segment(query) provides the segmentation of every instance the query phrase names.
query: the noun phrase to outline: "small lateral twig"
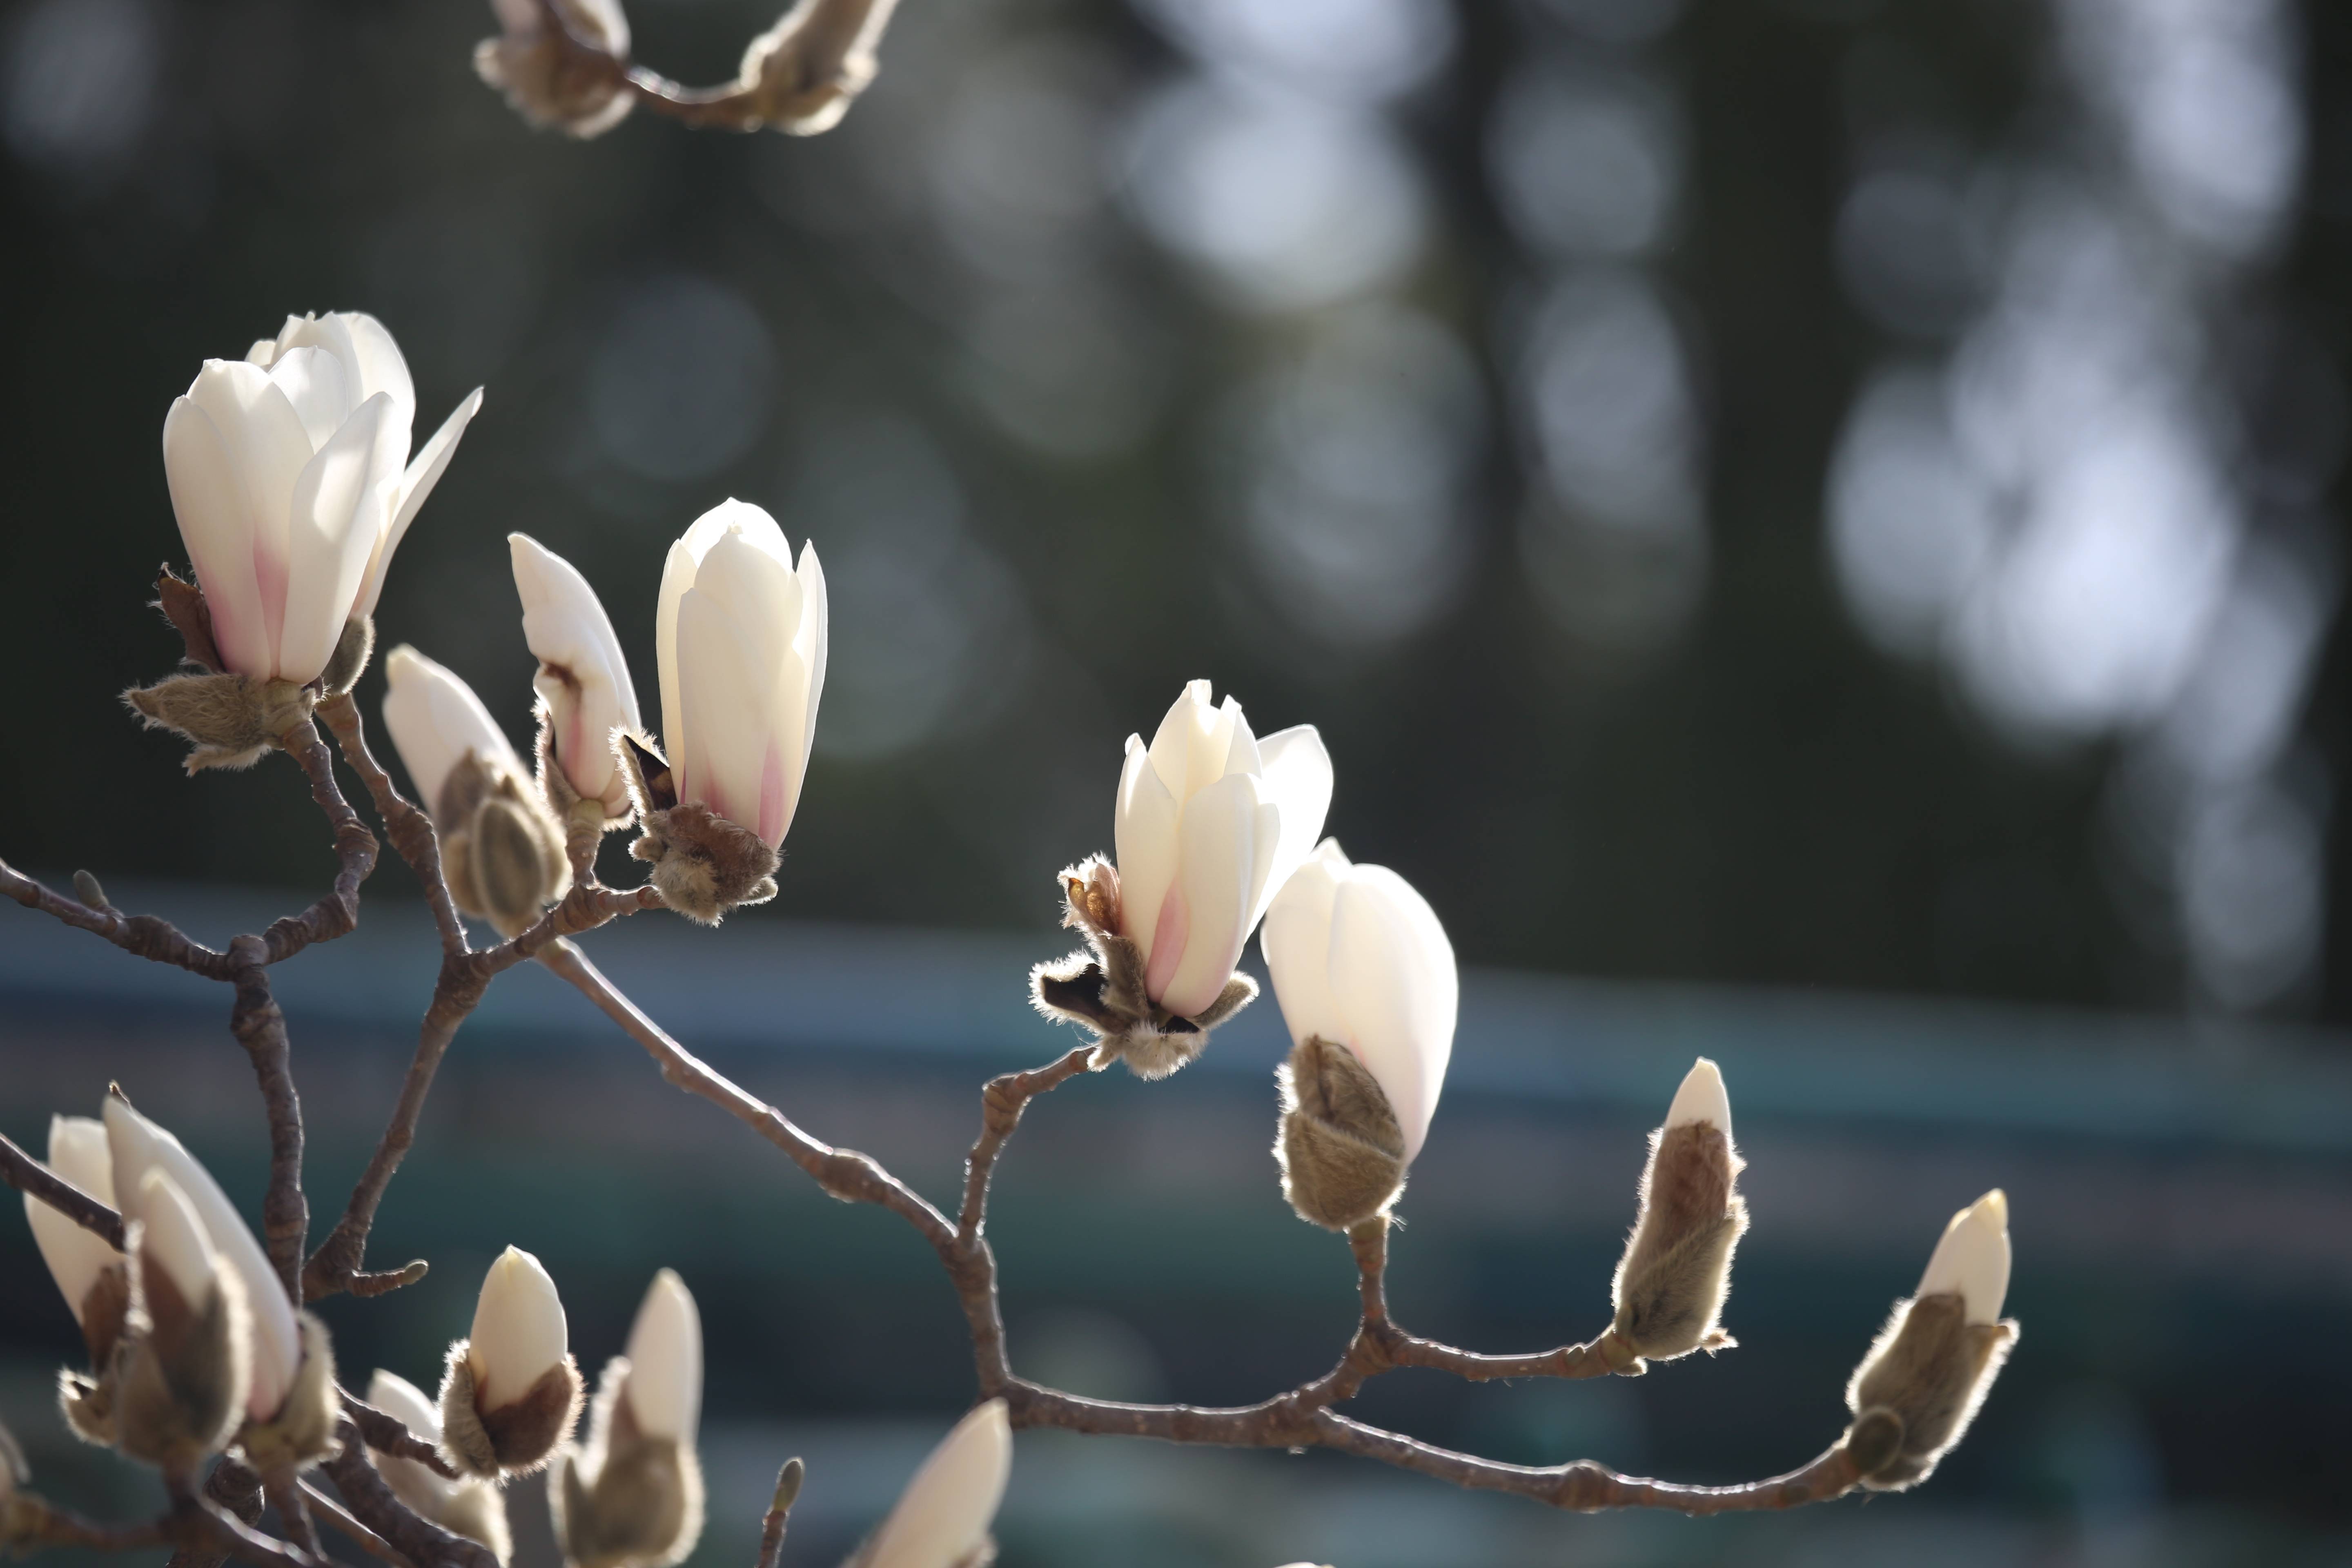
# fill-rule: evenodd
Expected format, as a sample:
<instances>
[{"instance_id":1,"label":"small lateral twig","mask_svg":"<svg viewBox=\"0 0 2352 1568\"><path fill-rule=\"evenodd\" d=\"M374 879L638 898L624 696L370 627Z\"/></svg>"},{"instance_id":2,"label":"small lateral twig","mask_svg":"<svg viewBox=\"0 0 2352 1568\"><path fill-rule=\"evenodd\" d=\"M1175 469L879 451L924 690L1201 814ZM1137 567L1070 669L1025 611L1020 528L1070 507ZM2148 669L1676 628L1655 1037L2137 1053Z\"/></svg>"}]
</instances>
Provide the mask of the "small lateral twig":
<instances>
[{"instance_id":1,"label":"small lateral twig","mask_svg":"<svg viewBox=\"0 0 2352 1568\"><path fill-rule=\"evenodd\" d=\"M369 1458L357 1427L348 1420L340 1425L341 1451L320 1467L334 1485L351 1514L380 1537L389 1548L418 1564L431 1564L437 1568L500 1568L496 1557L488 1548L469 1539L451 1532L415 1513L397 1498Z\"/></svg>"},{"instance_id":2,"label":"small lateral twig","mask_svg":"<svg viewBox=\"0 0 2352 1568\"><path fill-rule=\"evenodd\" d=\"M0 1181L45 1203L103 1239L119 1251L122 1250L126 1240L121 1214L57 1174L5 1135L0 1135Z\"/></svg>"},{"instance_id":3,"label":"small lateral twig","mask_svg":"<svg viewBox=\"0 0 2352 1568\"><path fill-rule=\"evenodd\" d=\"M786 1531L790 1512L800 1492L805 1475L804 1462L797 1456L788 1459L781 1468L769 1510L763 1519L761 1541L755 1568L776 1568Z\"/></svg>"},{"instance_id":4,"label":"small lateral twig","mask_svg":"<svg viewBox=\"0 0 2352 1568\"><path fill-rule=\"evenodd\" d=\"M353 1542L367 1554L398 1568L415 1568L411 1561L347 1511L339 1502L310 1483L299 1482L301 1496L306 1504L338 1532Z\"/></svg>"},{"instance_id":5,"label":"small lateral twig","mask_svg":"<svg viewBox=\"0 0 2352 1568\"><path fill-rule=\"evenodd\" d=\"M462 1473L443 1456L436 1445L415 1435L399 1417L364 1402L339 1388L338 1393L342 1407L369 1449L421 1463L446 1479L461 1479Z\"/></svg>"}]
</instances>

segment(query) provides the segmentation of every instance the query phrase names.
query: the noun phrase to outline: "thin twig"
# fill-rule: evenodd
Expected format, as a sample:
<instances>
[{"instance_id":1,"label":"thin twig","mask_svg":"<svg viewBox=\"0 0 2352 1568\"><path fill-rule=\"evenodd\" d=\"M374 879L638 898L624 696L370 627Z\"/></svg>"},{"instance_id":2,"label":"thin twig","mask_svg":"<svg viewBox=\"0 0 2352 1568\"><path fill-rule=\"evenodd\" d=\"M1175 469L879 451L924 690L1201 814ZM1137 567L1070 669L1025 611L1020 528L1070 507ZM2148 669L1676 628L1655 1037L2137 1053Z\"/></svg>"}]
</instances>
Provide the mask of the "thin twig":
<instances>
[{"instance_id":1,"label":"thin twig","mask_svg":"<svg viewBox=\"0 0 2352 1568\"><path fill-rule=\"evenodd\" d=\"M264 1199L265 1240L271 1261L291 1301L299 1308L304 1301L302 1279L309 1223L308 1203L302 1186L304 1132L299 1102L291 1070L291 1048L282 1011L274 999L266 965L269 963L265 939L246 934L232 941L228 953L236 968L236 1000L230 1018L231 1032L249 1056L264 1103L270 1142L269 1178Z\"/></svg>"},{"instance_id":2,"label":"thin twig","mask_svg":"<svg viewBox=\"0 0 2352 1568\"><path fill-rule=\"evenodd\" d=\"M124 1247L123 1222L119 1213L62 1178L4 1135L0 1135L0 1181L45 1203L103 1239L119 1251Z\"/></svg>"},{"instance_id":3,"label":"thin twig","mask_svg":"<svg viewBox=\"0 0 2352 1568\"><path fill-rule=\"evenodd\" d=\"M152 915L125 915L114 908L96 909L57 893L0 861L0 891L27 909L46 913L66 924L95 934L133 955L219 981L231 978L226 955L191 940L169 921Z\"/></svg>"},{"instance_id":4,"label":"thin twig","mask_svg":"<svg viewBox=\"0 0 2352 1568\"><path fill-rule=\"evenodd\" d=\"M363 782L394 849L418 878L432 909L445 953L463 953L467 948L464 927L443 876L436 835L427 814L403 796L367 746L362 717L355 700L348 693L320 701L315 713L334 735L342 757Z\"/></svg>"},{"instance_id":5,"label":"thin twig","mask_svg":"<svg viewBox=\"0 0 2352 1568\"><path fill-rule=\"evenodd\" d=\"M388 1546L420 1565L430 1564L435 1568L500 1568L488 1547L447 1531L409 1510L393 1492L373 1464L356 1426L347 1421L340 1426L341 1452L320 1465L353 1516L381 1537Z\"/></svg>"},{"instance_id":6,"label":"thin twig","mask_svg":"<svg viewBox=\"0 0 2352 1568\"><path fill-rule=\"evenodd\" d=\"M444 1457L435 1444L415 1435L400 1418L357 1398L346 1391L338 1389L341 1403L368 1447L378 1452L419 1462L447 1479L461 1479L462 1473Z\"/></svg>"},{"instance_id":7,"label":"thin twig","mask_svg":"<svg viewBox=\"0 0 2352 1568\"><path fill-rule=\"evenodd\" d=\"M331 889L299 916L285 917L273 923L263 935L267 963L283 962L313 943L336 939L355 929L359 917L361 886L375 868L380 846L343 795L333 773L332 758L311 721L305 720L284 737L281 743L305 773L314 801L327 818L334 838L340 868Z\"/></svg>"},{"instance_id":8,"label":"thin twig","mask_svg":"<svg viewBox=\"0 0 2352 1568\"><path fill-rule=\"evenodd\" d=\"M378 1534L361 1522L322 1490L306 1481L299 1484L305 1502L333 1529L356 1543L367 1554L399 1568L415 1568L410 1559L392 1547Z\"/></svg>"}]
</instances>

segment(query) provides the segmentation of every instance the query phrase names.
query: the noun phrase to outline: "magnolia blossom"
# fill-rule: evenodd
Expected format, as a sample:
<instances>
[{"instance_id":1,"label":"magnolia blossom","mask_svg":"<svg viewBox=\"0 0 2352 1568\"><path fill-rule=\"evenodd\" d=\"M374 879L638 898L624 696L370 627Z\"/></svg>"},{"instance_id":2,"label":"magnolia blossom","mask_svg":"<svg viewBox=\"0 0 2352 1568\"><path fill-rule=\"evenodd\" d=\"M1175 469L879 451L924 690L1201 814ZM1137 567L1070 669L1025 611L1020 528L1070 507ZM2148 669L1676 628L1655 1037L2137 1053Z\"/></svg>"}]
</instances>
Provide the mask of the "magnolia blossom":
<instances>
[{"instance_id":1,"label":"magnolia blossom","mask_svg":"<svg viewBox=\"0 0 2352 1568\"><path fill-rule=\"evenodd\" d=\"M549 1372L562 1363L568 1352L568 1327L563 1307L551 1278L535 1256L510 1246L492 1264L481 1287L468 1342L477 1407L488 1412L522 1397Z\"/></svg>"},{"instance_id":2,"label":"magnolia blossom","mask_svg":"<svg viewBox=\"0 0 2352 1568\"><path fill-rule=\"evenodd\" d=\"M1954 1215L1929 1260L1916 1294L1921 1297L1948 1293L1957 1293L1963 1299L1968 1323L1990 1324L1999 1321L2012 1265L2005 1192L1996 1188Z\"/></svg>"},{"instance_id":3,"label":"magnolia blossom","mask_svg":"<svg viewBox=\"0 0 2352 1568\"><path fill-rule=\"evenodd\" d=\"M669 550L657 604L656 642L667 753L679 803L698 803L780 848L798 804L825 672L828 617L824 580L814 544L804 544L796 569L787 542L772 517L756 506L731 499L699 518Z\"/></svg>"},{"instance_id":4,"label":"magnolia blossom","mask_svg":"<svg viewBox=\"0 0 2352 1568\"><path fill-rule=\"evenodd\" d=\"M256 342L244 361L208 360L165 419L163 450L171 499L209 610L214 638L228 671L306 683L321 673L351 618L373 615L394 549L445 468L482 396L477 388L410 460L415 392L404 361L387 331L365 313L338 312L323 317L289 318L278 338Z\"/></svg>"},{"instance_id":5,"label":"magnolia blossom","mask_svg":"<svg viewBox=\"0 0 2352 1568\"><path fill-rule=\"evenodd\" d=\"M573 566L521 532L509 534L513 574L522 606L525 639L541 666L533 680L551 725L555 763L572 789L584 798L600 801L609 817L625 817L629 808L627 789L612 748L614 731L642 728L632 680L610 620L593 588Z\"/></svg>"},{"instance_id":6,"label":"magnolia blossom","mask_svg":"<svg viewBox=\"0 0 2352 1568\"><path fill-rule=\"evenodd\" d=\"M146 1184L148 1173L161 1170L194 1214L214 1253L239 1278L250 1313L253 1353L247 1407L251 1417L266 1421L278 1414L293 1386L302 1354L301 1336L291 1303L265 1251L216 1182L173 1134L118 1099L109 1098L104 1107L104 1123L110 1152L114 1191L121 1199L125 1222L155 1218L158 1187Z\"/></svg>"},{"instance_id":7,"label":"magnolia blossom","mask_svg":"<svg viewBox=\"0 0 2352 1568\"><path fill-rule=\"evenodd\" d=\"M648 1436L667 1437L691 1446L697 1433L703 1377L701 1326L694 1300L675 1270L664 1268L657 1273L642 1302L625 1352L630 1367L624 1391L639 1431Z\"/></svg>"},{"instance_id":8,"label":"magnolia blossom","mask_svg":"<svg viewBox=\"0 0 2352 1568\"><path fill-rule=\"evenodd\" d=\"M102 1238L28 1193L24 1199L27 1219L37 1247L78 1323L84 1321L87 1298L101 1272L122 1263L122 1255ZM47 1150L47 1165L56 1174L110 1208L116 1205L110 1154L104 1125L95 1119L52 1116Z\"/></svg>"},{"instance_id":9,"label":"magnolia blossom","mask_svg":"<svg viewBox=\"0 0 2352 1568\"><path fill-rule=\"evenodd\" d=\"M1116 806L1115 842L1121 892L1123 934L1137 944L1145 961L1147 994L1173 1016L1192 1016L1218 998L1272 897L1306 858L1322 826L1334 784L1329 759L1313 725L1299 725L1257 741L1234 698L1213 707L1210 681L1195 679L1170 710L1150 746L1130 734Z\"/></svg>"},{"instance_id":10,"label":"magnolia blossom","mask_svg":"<svg viewBox=\"0 0 2352 1568\"><path fill-rule=\"evenodd\" d=\"M1003 1401L992 1399L970 1412L926 1459L859 1561L862 1568L956 1568L972 1559L984 1544L1009 1478L1012 1451L1011 1429Z\"/></svg>"},{"instance_id":11,"label":"magnolia blossom","mask_svg":"<svg viewBox=\"0 0 2352 1568\"><path fill-rule=\"evenodd\" d=\"M1266 915L1262 942L1281 1010L1296 1043L1313 1036L1349 1048L1380 1084L1404 1135L1407 1163L1418 1155L1438 1101L1450 1057L1458 1007L1458 978L1451 943L1429 904L1402 879L1383 867L1351 865L1335 840L1327 840L1282 888Z\"/></svg>"},{"instance_id":12,"label":"magnolia blossom","mask_svg":"<svg viewBox=\"0 0 2352 1568\"><path fill-rule=\"evenodd\" d=\"M525 772L514 749L469 686L446 668L406 644L392 649L385 661L388 687L383 708L386 726L422 804L433 814L450 773L469 752L489 764L519 773Z\"/></svg>"}]
</instances>

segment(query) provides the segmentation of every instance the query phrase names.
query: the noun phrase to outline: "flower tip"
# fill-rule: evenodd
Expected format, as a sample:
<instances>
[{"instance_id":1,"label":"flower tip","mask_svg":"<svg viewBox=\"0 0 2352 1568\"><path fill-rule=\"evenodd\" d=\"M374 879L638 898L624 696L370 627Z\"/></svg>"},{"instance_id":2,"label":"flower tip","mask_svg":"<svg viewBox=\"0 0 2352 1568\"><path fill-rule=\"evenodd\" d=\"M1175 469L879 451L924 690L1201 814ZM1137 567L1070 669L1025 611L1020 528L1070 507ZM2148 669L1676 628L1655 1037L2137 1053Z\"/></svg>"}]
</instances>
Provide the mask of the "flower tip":
<instances>
[{"instance_id":1,"label":"flower tip","mask_svg":"<svg viewBox=\"0 0 2352 1568\"><path fill-rule=\"evenodd\" d=\"M479 1294L469 1342L475 1369L484 1386L478 1400L487 1409L520 1396L551 1368L562 1363L567 1352L568 1328L560 1296L551 1277L536 1257L510 1245L489 1267Z\"/></svg>"},{"instance_id":2,"label":"flower tip","mask_svg":"<svg viewBox=\"0 0 2352 1568\"><path fill-rule=\"evenodd\" d=\"M1962 1297L1969 1322L1989 1324L1999 1321L2011 1269L2011 1246L2008 1229L2008 1205L2004 1191L1995 1189L1953 1216L1928 1263L1917 1292L1921 1296L1955 1292Z\"/></svg>"},{"instance_id":3,"label":"flower tip","mask_svg":"<svg viewBox=\"0 0 2352 1568\"><path fill-rule=\"evenodd\" d=\"M1683 1125L1705 1122L1717 1126L1728 1140L1731 1134L1731 1119L1727 1090L1718 1068L1711 1058L1698 1058L1680 1085L1668 1111L1665 1126L1669 1129Z\"/></svg>"},{"instance_id":4,"label":"flower tip","mask_svg":"<svg viewBox=\"0 0 2352 1568\"><path fill-rule=\"evenodd\" d=\"M932 1452L913 1478L875 1541L871 1561L877 1563L961 1563L972 1557L985 1542L1009 1477L1012 1451L1011 1430L1006 1405L1001 1398L989 1401L968 1413Z\"/></svg>"}]
</instances>

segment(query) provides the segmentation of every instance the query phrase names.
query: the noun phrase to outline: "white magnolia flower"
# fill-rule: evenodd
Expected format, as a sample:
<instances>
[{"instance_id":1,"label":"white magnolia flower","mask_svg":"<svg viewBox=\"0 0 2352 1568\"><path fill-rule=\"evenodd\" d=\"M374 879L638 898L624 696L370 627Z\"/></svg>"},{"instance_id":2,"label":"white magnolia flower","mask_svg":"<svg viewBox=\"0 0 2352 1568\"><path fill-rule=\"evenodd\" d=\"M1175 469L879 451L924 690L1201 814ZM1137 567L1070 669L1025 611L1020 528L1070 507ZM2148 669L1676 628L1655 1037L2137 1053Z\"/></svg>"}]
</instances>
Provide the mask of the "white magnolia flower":
<instances>
[{"instance_id":1,"label":"white magnolia flower","mask_svg":"<svg viewBox=\"0 0 2352 1568\"><path fill-rule=\"evenodd\" d=\"M350 618L373 614L394 549L442 473L482 398L479 388L464 400L412 462L409 454L415 394L404 362L387 331L365 313L340 312L289 320L278 338L256 342L244 361L208 360L166 416L163 445L172 502L208 606L215 640L228 670L306 683L322 671Z\"/></svg>"},{"instance_id":2,"label":"white magnolia flower","mask_svg":"<svg viewBox=\"0 0 2352 1568\"><path fill-rule=\"evenodd\" d=\"M804 543L796 569L782 530L763 509L731 499L701 516L669 550L657 604L656 643L667 753L680 804L698 803L780 847L797 807L824 678L828 618L824 579L813 543Z\"/></svg>"},{"instance_id":3,"label":"white magnolia flower","mask_svg":"<svg viewBox=\"0 0 2352 1568\"><path fill-rule=\"evenodd\" d=\"M78 1322L83 1321L86 1300L100 1272L123 1261L122 1255L102 1238L29 1194L24 1199L27 1218L38 1249ZM107 1206L117 1207L111 1168L111 1157L103 1123L94 1119L52 1116L46 1163L55 1173Z\"/></svg>"},{"instance_id":4,"label":"white magnolia flower","mask_svg":"<svg viewBox=\"0 0 2352 1568\"><path fill-rule=\"evenodd\" d=\"M1419 893L1388 868L1351 865L1334 840L1327 840L1282 888L1266 916L1262 943L1280 1007L1296 1043L1314 1035L1350 1049L1381 1086L1404 1133L1407 1163L1418 1155L1437 1104L1450 1058L1458 1006L1458 980L1454 952L1440 921Z\"/></svg>"},{"instance_id":5,"label":"white magnolia flower","mask_svg":"<svg viewBox=\"0 0 2352 1568\"><path fill-rule=\"evenodd\" d=\"M475 1404L481 1412L494 1411L522 1397L550 1371L562 1363L568 1352L568 1327L563 1307L551 1278L534 1256L510 1246L491 1265L481 1288L469 1339L468 1355L475 1382Z\"/></svg>"},{"instance_id":6,"label":"white magnolia flower","mask_svg":"<svg viewBox=\"0 0 2352 1568\"><path fill-rule=\"evenodd\" d=\"M1330 761L1313 725L1299 725L1257 741L1234 699L1213 707L1211 682L1195 679L1170 710L1150 746L1130 734L1116 806L1115 842L1125 934L1145 957L1147 994L1173 1016L1192 1016L1216 1000L1274 894L1307 856L1328 812L1333 784Z\"/></svg>"},{"instance_id":7,"label":"white magnolia flower","mask_svg":"<svg viewBox=\"0 0 2352 1568\"><path fill-rule=\"evenodd\" d=\"M955 1568L972 1557L986 1541L1008 1479L1012 1455L1011 1429L1003 1401L991 1400L969 1413L927 1458L875 1537L860 1568Z\"/></svg>"},{"instance_id":8,"label":"white magnolia flower","mask_svg":"<svg viewBox=\"0 0 2352 1568\"><path fill-rule=\"evenodd\" d=\"M114 1190L123 1202L125 1222L148 1217L147 1206L154 1189L142 1185L149 1172L161 1170L187 1200L216 1257L238 1276L250 1312L253 1338L252 1371L247 1407L252 1416L264 1421L277 1415L292 1387L302 1353L300 1333L288 1295L266 1252L216 1182L172 1133L117 1099L109 1098L102 1111L111 1155Z\"/></svg>"},{"instance_id":9,"label":"white magnolia flower","mask_svg":"<svg viewBox=\"0 0 2352 1568\"><path fill-rule=\"evenodd\" d=\"M1685 1124L1710 1123L1730 1140L1732 1128L1727 1089L1716 1062L1701 1057L1686 1075L1670 1105L1664 1126L1668 1131Z\"/></svg>"},{"instance_id":10,"label":"white magnolia flower","mask_svg":"<svg viewBox=\"0 0 2352 1568\"><path fill-rule=\"evenodd\" d=\"M527 773L508 739L468 685L446 668L405 644L393 649L385 660L388 687L383 708L386 725L421 804L429 814L435 810L448 774L469 751L494 766L501 763L517 773Z\"/></svg>"},{"instance_id":11,"label":"white magnolia flower","mask_svg":"<svg viewBox=\"0 0 2352 1568\"><path fill-rule=\"evenodd\" d=\"M627 788L612 750L612 733L617 729L642 729L632 679L610 620L593 588L572 565L521 532L509 535L513 573L522 606L525 640L541 665L533 684L547 708L552 728L555 761L573 790L584 797L601 801L609 817L624 817L629 809Z\"/></svg>"},{"instance_id":12,"label":"white magnolia flower","mask_svg":"<svg viewBox=\"0 0 2352 1568\"><path fill-rule=\"evenodd\" d=\"M701 1327L696 1304L678 1275L669 1268L658 1271L642 1302L625 1351L630 1367L625 1392L639 1430L646 1436L671 1438L690 1446L697 1433L703 1377Z\"/></svg>"},{"instance_id":13,"label":"white magnolia flower","mask_svg":"<svg viewBox=\"0 0 2352 1568\"><path fill-rule=\"evenodd\" d=\"M1916 1294L1922 1296L1956 1292L1962 1297L1969 1323L1990 1324L1999 1321L2012 1266L2005 1192L1996 1188L1954 1215L1934 1251Z\"/></svg>"}]
</instances>

